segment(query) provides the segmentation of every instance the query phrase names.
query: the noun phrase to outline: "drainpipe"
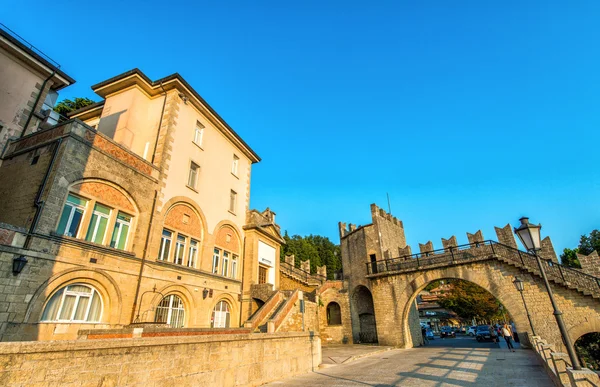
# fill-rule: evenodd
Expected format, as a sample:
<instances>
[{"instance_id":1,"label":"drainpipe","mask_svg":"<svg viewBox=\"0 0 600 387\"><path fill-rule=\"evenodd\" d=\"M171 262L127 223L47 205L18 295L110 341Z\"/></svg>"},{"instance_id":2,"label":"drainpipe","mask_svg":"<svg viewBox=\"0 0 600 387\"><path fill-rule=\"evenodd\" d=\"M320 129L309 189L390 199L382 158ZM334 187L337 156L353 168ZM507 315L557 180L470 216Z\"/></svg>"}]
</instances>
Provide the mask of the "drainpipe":
<instances>
[{"instance_id":1,"label":"drainpipe","mask_svg":"<svg viewBox=\"0 0 600 387\"><path fill-rule=\"evenodd\" d=\"M158 128L155 142L154 147L151 163L154 164L156 153L160 132L162 125L162 121L166 105L167 95L167 94L163 86L163 84L161 81L160 86L163 91L164 95L163 107L162 108L161 115L159 121L159 126Z\"/></svg>"},{"instance_id":2,"label":"drainpipe","mask_svg":"<svg viewBox=\"0 0 600 387\"><path fill-rule=\"evenodd\" d=\"M246 256L245 258L246 247L245 242L246 244L246 237L244 234L243 243L243 252L241 261L242 279L240 298L240 307L241 307L239 315L239 327L243 327L242 317L244 304L244 282L245 266Z\"/></svg>"},{"instance_id":3,"label":"drainpipe","mask_svg":"<svg viewBox=\"0 0 600 387\"><path fill-rule=\"evenodd\" d=\"M50 163L42 181L34 202L36 209L33 220L28 233L26 237L25 243L23 248L26 249L28 248L31 242L31 237L34 232L40 217L43 208L45 203L41 198L45 189L51 172L55 163L63 139L62 137L56 140L56 144Z\"/></svg>"},{"instance_id":4,"label":"drainpipe","mask_svg":"<svg viewBox=\"0 0 600 387\"><path fill-rule=\"evenodd\" d=\"M141 283L143 271L145 264L151 231L153 222L154 214L157 198L158 191L155 190L150 219L145 242L140 269L137 281L137 285L134 300L130 322L132 324L134 320Z\"/></svg>"},{"instance_id":5,"label":"drainpipe","mask_svg":"<svg viewBox=\"0 0 600 387\"><path fill-rule=\"evenodd\" d=\"M21 138L24 136L32 117L41 97L42 94L48 81L55 75L56 71L54 70L49 77L45 79L37 96L34 104L30 112L26 122L19 138Z\"/></svg>"}]
</instances>

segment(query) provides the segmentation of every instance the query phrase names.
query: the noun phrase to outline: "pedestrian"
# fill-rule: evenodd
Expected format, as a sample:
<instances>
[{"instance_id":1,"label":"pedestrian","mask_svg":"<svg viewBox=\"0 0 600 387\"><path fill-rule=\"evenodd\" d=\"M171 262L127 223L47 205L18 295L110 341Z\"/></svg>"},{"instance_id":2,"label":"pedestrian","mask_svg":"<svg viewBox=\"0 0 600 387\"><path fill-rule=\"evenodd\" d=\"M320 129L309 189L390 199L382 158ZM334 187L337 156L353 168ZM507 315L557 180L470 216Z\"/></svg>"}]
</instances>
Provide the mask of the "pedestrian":
<instances>
[{"instance_id":1,"label":"pedestrian","mask_svg":"<svg viewBox=\"0 0 600 387\"><path fill-rule=\"evenodd\" d=\"M512 336L513 336L511 327L507 324L505 323L502 329L502 335L503 335L506 342L509 350L512 350L512 352L516 352L512 344Z\"/></svg>"},{"instance_id":2,"label":"pedestrian","mask_svg":"<svg viewBox=\"0 0 600 387\"><path fill-rule=\"evenodd\" d=\"M423 326L421 326L421 329L423 341L423 345L429 344L428 343L427 332L425 327Z\"/></svg>"}]
</instances>

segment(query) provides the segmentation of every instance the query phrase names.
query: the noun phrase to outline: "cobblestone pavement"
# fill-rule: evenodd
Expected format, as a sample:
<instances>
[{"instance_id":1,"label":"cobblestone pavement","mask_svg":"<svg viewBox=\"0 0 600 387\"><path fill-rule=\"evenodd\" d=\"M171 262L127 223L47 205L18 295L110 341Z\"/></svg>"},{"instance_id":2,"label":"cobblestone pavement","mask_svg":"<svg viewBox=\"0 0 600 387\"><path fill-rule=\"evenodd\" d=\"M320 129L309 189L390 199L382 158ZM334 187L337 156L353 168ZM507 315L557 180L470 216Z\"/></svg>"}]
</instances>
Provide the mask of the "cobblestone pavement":
<instances>
[{"instance_id":1,"label":"cobblestone pavement","mask_svg":"<svg viewBox=\"0 0 600 387\"><path fill-rule=\"evenodd\" d=\"M300 386L305 387L330 386L367 386L380 387L403 386L482 386L486 387L499 386L552 386L552 383L532 351L520 349L513 353L504 348L498 348L498 344L490 343L476 343L471 337L453 339L438 340L435 345L403 350L397 349L379 353L375 355L325 369L319 369L311 373L271 383L267 386Z\"/></svg>"}]
</instances>

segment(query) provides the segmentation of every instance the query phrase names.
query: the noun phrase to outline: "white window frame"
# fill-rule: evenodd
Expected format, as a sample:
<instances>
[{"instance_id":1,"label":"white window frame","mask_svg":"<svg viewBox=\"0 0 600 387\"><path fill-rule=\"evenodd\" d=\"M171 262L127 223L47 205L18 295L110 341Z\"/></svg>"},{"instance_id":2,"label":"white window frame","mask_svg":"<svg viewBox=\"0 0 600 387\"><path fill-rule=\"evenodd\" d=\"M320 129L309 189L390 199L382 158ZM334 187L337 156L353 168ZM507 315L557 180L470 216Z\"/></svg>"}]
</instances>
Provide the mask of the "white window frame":
<instances>
[{"instance_id":1,"label":"white window frame","mask_svg":"<svg viewBox=\"0 0 600 387\"><path fill-rule=\"evenodd\" d=\"M189 267L196 268L197 265L198 249L200 242L192 238L190 238L189 252L188 257L188 261L187 266Z\"/></svg>"},{"instance_id":2,"label":"white window frame","mask_svg":"<svg viewBox=\"0 0 600 387\"><path fill-rule=\"evenodd\" d=\"M67 232L70 228L75 212L78 209L82 210L80 222L76 235L70 237L78 238L78 237L81 232L82 228L81 226L85 217L85 213L88 205L90 201L86 199L70 193L67 195L71 195L86 201L86 205L82 206L78 204L72 203L68 201L68 196L67 197L67 201L65 202L65 206L70 206L71 208L68 219L63 235L68 236ZM62 216L62 211L61 214Z\"/></svg>"},{"instance_id":3,"label":"white window frame","mask_svg":"<svg viewBox=\"0 0 600 387\"><path fill-rule=\"evenodd\" d=\"M175 248L174 261L173 261L175 264L182 265L184 264L185 253L187 241L187 237L185 235L181 234L177 234Z\"/></svg>"},{"instance_id":4,"label":"white window frame","mask_svg":"<svg viewBox=\"0 0 600 387\"><path fill-rule=\"evenodd\" d=\"M76 283L65 286L61 296L60 305L56 314L56 319L52 320L46 320L44 321L69 322L87 322L94 323L102 321L103 305L103 301L101 296L94 287L85 284L79 283ZM93 296L96 292L100 300L100 314L98 320L90 321L87 320L91 308ZM60 319L65 300L69 296L74 296L76 297L71 314L70 319ZM80 320L74 320L75 315L81 298L89 298L88 304L84 315L84 319ZM78 292L69 290L69 286L84 286L92 290L90 293ZM45 305L44 311L45 309L48 305Z\"/></svg>"},{"instance_id":5,"label":"white window frame","mask_svg":"<svg viewBox=\"0 0 600 387\"><path fill-rule=\"evenodd\" d=\"M227 328L227 320L228 314L231 322L231 307L228 302L222 299L217 303L213 309L212 316L212 328ZM223 305L227 305L224 309ZM219 310L216 310L218 306Z\"/></svg>"},{"instance_id":6,"label":"white window frame","mask_svg":"<svg viewBox=\"0 0 600 387\"><path fill-rule=\"evenodd\" d=\"M224 276L228 276L229 262L229 258L230 252L226 251L223 251L222 258L223 256L222 263L222 270L221 268L222 273L220 273Z\"/></svg>"},{"instance_id":7,"label":"white window frame","mask_svg":"<svg viewBox=\"0 0 600 387\"><path fill-rule=\"evenodd\" d=\"M213 274L218 274L219 267L219 263L221 259L221 254L222 250L214 247L213 252L212 271Z\"/></svg>"},{"instance_id":8,"label":"white window frame","mask_svg":"<svg viewBox=\"0 0 600 387\"><path fill-rule=\"evenodd\" d=\"M232 255L231 268L231 272L230 270L231 278L235 279L237 276L238 257L238 256L234 254Z\"/></svg>"},{"instance_id":9,"label":"white window frame","mask_svg":"<svg viewBox=\"0 0 600 387\"><path fill-rule=\"evenodd\" d=\"M169 294L162 299L159 303L156 308L155 315L155 322L158 316L158 311L161 310L166 309L167 313L166 323L170 325L177 328L185 326L185 305L180 297L174 294ZM176 322L181 322L181 325L177 324L176 323L177 327L170 323L173 316L173 311L183 312L177 316ZM168 296L169 300L168 306L161 306L162 301ZM173 306L175 299L181 301L181 307L177 306Z\"/></svg>"},{"instance_id":10,"label":"white window frame","mask_svg":"<svg viewBox=\"0 0 600 387\"><path fill-rule=\"evenodd\" d=\"M202 125L198 120L194 131L194 135L193 142L197 145L201 147L202 147L204 131L205 127L206 126Z\"/></svg>"},{"instance_id":11,"label":"white window frame","mask_svg":"<svg viewBox=\"0 0 600 387\"><path fill-rule=\"evenodd\" d=\"M120 213L133 219L133 217L123 212L119 211L116 218L115 225L115 229L118 225L118 229L119 227L117 238L115 242L115 246L114 248L119 245L120 240L122 236L122 231L124 226L129 226L129 229L126 236L125 235L124 251L127 247L128 242L128 238L131 230L131 225L132 221L126 221L118 218L119 213ZM115 230L113 230L114 234ZM112 240L112 235L111 238Z\"/></svg>"},{"instance_id":12,"label":"white window frame","mask_svg":"<svg viewBox=\"0 0 600 387\"><path fill-rule=\"evenodd\" d=\"M92 235L90 242L102 244L104 245L107 237L108 232L107 232L105 234L102 241L98 242L93 242L96 238L98 230L100 223L100 218L106 219L106 231L107 231L110 222L110 219L113 213L113 209L103 204L96 202L94 206L100 205L109 209L109 213L108 215L94 209L91 216L96 215L98 218L95 225L93 230ZM93 217L90 220L90 226L92 221ZM88 231L89 233L89 228ZM87 237L86 240L87 242Z\"/></svg>"},{"instance_id":13,"label":"white window frame","mask_svg":"<svg viewBox=\"0 0 600 387\"><path fill-rule=\"evenodd\" d=\"M168 261L170 253L170 250L172 246L173 236L173 232L170 231L166 229L163 229L161 236L161 242L158 260L164 261ZM166 243L162 242L166 239L170 241L169 246L166 257L165 258L164 252ZM167 237L163 234L167 231L170 235Z\"/></svg>"},{"instance_id":14,"label":"white window frame","mask_svg":"<svg viewBox=\"0 0 600 387\"><path fill-rule=\"evenodd\" d=\"M190 161L190 165L189 169L187 185L192 188L195 189L197 188L198 178L200 167L196 162ZM193 180L192 178L193 175Z\"/></svg>"},{"instance_id":15,"label":"white window frame","mask_svg":"<svg viewBox=\"0 0 600 387\"><path fill-rule=\"evenodd\" d=\"M237 177L238 175L239 162L239 158L238 156L234 154L233 156L232 167L231 173L235 176Z\"/></svg>"}]
</instances>

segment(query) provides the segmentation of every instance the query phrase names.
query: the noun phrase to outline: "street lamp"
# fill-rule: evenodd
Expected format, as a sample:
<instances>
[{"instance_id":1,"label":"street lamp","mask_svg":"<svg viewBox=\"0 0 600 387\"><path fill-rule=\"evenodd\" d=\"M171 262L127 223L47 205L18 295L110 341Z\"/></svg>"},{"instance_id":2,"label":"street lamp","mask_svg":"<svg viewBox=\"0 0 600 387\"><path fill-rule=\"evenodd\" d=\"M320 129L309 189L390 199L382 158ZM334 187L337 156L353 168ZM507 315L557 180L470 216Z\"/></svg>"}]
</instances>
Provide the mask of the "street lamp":
<instances>
[{"instance_id":1,"label":"street lamp","mask_svg":"<svg viewBox=\"0 0 600 387\"><path fill-rule=\"evenodd\" d=\"M532 332L535 337L536 335L535 330L533 325L529 311L527 307L523 293L524 289L524 284L522 280L518 277L515 277L513 283L518 291L520 292L526 312Z\"/></svg>"},{"instance_id":2,"label":"street lamp","mask_svg":"<svg viewBox=\"0 0 600 387\"><path fill-rule=\"evenodd\" d=\"M529 217L523 217L520 219L521 225L517 228L513 228L515 232L528 252L535 256L551 302L554 311L553 313L557 322L561 336L565 345L574 370L581 370L581 366L578 359L562 318L562 313L558 308L551 288L549 283L541 260L537 253L541 248L541 237L540 235L541 225L534 225L529 223Z\"/></svg>"}]
</instances>

